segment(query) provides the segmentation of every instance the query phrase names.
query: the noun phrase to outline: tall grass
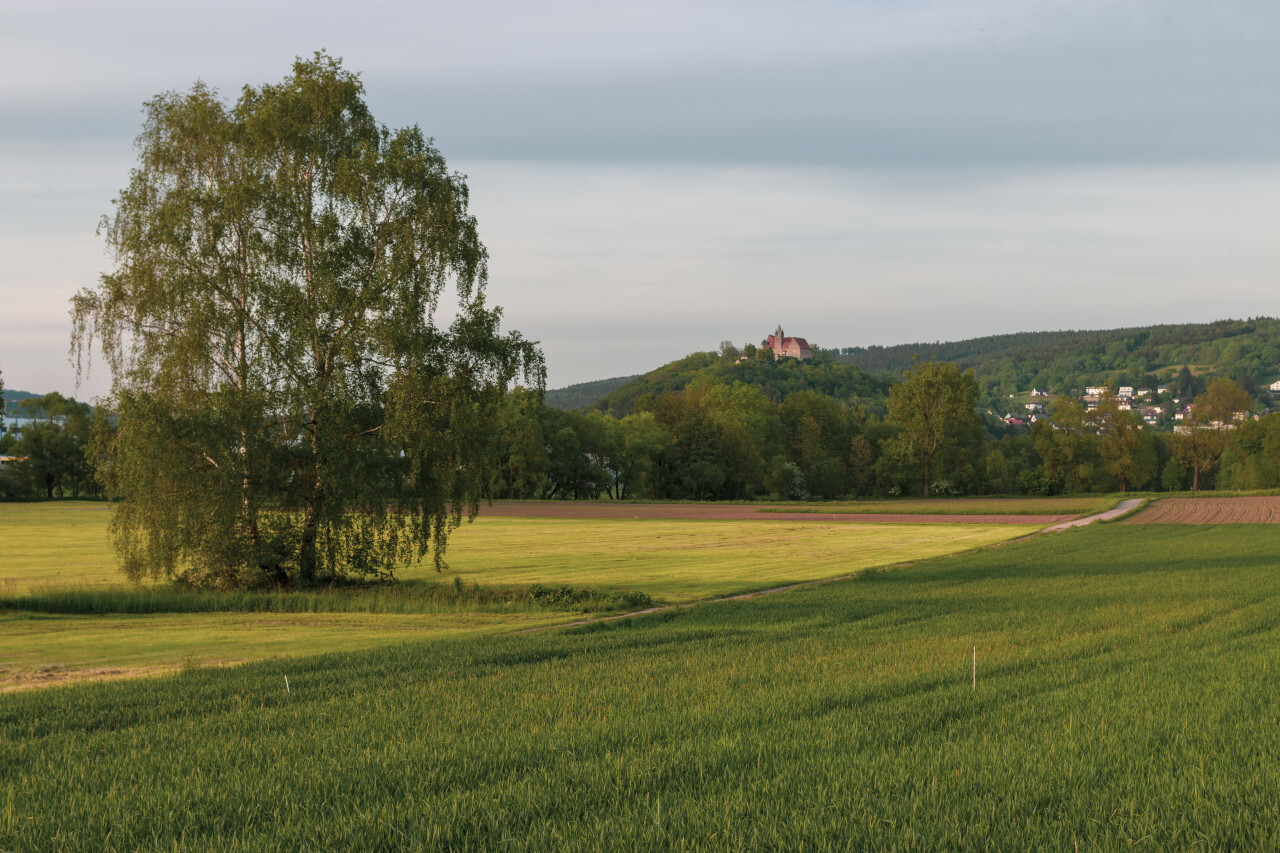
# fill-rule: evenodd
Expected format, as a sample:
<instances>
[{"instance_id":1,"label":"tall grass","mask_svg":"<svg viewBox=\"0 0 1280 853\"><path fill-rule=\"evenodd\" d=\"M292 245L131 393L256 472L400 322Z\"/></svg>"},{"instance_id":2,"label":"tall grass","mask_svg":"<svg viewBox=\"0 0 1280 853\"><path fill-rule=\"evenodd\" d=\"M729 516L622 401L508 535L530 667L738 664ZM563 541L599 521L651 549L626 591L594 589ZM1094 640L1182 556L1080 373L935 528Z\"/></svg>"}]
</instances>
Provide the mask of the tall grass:
<instances>
[{"instance_id":1,"label":"tall grass","mask_svg":"<svg viewBox=\"0 0 1280 853\"><path fill-rule=\"evenodd\" d=\"M211 613L226 612L267 613L337 612L379 614L430 614L446 612L501 612L552 610L589 612L634 609L653 604L649 595L635 591L597 591L565 585L550 587L537 584L523 587L492 587L464 583L458 578L453 584L414 582L378 587L348 587L313 591L263 590L241 591L194 591L173 587L51 588L14 596L0 596L0 609L61 614L99 614Z\"/></svg>"},{"instance_id":2,"label":"tall grass","mask_svg":"<svg viewBox=\"0 0 1280 853\"><path fill-rule=\"evenodd\" d=\"M1280 692L1273 686L1280 667L1280 529L1095 527L862 576L858 580L563 632L407 644L376 650L0 696L0 850L118 850L432 849L437 850L1275 850L1280 842ZM972 687L972 654L977 646L977 688Z\"/></svg>"}]
</instances>

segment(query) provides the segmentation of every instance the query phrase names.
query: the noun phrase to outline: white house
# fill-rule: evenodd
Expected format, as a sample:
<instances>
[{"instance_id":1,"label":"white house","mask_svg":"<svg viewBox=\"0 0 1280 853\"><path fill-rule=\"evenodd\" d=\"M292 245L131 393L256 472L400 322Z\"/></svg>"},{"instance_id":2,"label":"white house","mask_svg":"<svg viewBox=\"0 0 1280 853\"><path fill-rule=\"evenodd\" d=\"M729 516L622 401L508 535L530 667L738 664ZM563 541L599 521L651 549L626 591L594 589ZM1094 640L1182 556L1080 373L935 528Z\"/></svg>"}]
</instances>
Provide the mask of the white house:
<instances>
[{"instance_id":1,"label":"white house","mask_svg":"<svg viewBox=\"0 0 1280 853\"><path fill-rule=\"evenodd\" d=\"M1269 386L1269 390L1273 392L1280 392L1280 380L1275 381Z\"/></svg>"},{"instance_id":2,"label":"white house","mask_svg":"<svg viewBox=\"0 0 1280 853\"><path fill-rule=\"evenodd\" d=\"M1086 388L1086 394L1092 396L1100 396L1108 392L1109 389L1105 386L1090 386Z\"/></svg>"},{"instance_id":3,"label":"white house","mask_svg":"<svg viewBox=\"0 0 1280 853\"><path fill-rule=\"evenodd\" d=\"M1049 396L1049 392L1045 390L1033 388L1030 392L1030 397L1045 397Z\"/></svg>"},{"instance_id":4,"label":"white house","mask_svg":"<svg viewBox=\"0 0 1280 853\"><path fill-rule=\"evenodd\" d=\"M1118 396L1124 398L1132 398L1134 395L1134 386L1121 386L1118 391Z\"/></svg>"}]
</instances>

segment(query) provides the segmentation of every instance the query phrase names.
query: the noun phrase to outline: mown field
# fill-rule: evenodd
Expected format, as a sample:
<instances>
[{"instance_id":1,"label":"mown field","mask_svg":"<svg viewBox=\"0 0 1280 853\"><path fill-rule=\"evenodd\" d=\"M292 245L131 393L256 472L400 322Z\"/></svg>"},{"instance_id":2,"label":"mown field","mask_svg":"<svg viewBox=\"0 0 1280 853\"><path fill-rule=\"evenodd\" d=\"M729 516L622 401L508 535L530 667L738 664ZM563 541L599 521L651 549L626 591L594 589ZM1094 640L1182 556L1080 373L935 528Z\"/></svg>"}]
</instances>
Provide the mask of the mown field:
<instances>
[{"instance_id":1,"label":"mown field","mask_svg":"<svg viewBox=\"0 0 1280 853\"><path fill-rule=\"evenodd\" d=\"M1280 840L1280 692L1273 688L1280 665L1280 527L1100 525L766 597L708 605L588 629L400 644L377 649L0 695L0 849L117 850L431 849L538 850L1063 850L1278 849ZM977 690L971 686L973 647L978 655Z\"/></svg>"},{"instance_id":2,"label":"mown field","mask_svg":"<svg viewBox=\"0 0 1280 853\"><path fill-rule=\"evenodd\" d=\"M1037 529L1026 525L889 525L835 526L819 522L481 518L457 531L449 552L450 572L440 577L429 564L402 570L403 583L394 588L314 593L180 594L154 586L135 589L122 583L105 533L110 509L103 504L54 504L0 505L0 538L8 547L0 569L0 689L77 679L127 675L191 665L364 648L413 638L457 636L510 631L566 621L581 613L633 609L631 593L659 603L678 603L800 581L833 577L859 570L955 552L1009 539ZM562 588L596 594L586 601L532 600L525 593L537 584L556 594Z\"/></svg>"}]
</instances>

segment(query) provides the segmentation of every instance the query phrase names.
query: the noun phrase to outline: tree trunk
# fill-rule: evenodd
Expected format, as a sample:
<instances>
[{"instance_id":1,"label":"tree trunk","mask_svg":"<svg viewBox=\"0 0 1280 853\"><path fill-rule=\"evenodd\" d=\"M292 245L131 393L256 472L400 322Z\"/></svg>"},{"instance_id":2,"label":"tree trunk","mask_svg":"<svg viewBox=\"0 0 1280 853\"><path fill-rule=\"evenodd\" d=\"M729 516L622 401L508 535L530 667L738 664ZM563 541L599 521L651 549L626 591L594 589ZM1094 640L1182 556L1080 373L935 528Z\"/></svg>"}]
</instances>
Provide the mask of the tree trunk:
<instances>
[{"instance_id":1,"label":"tree trunk","mask_svg":"<svg viewBox=\"0 0 1280 853\"><path fill-rule=\"evenodd\" d=\"M322 474L323 466L318 437L320 415L319 411L313 409L311 428L311 443L314 471L312 488L307 498L301 547L299 579L302 586L314 586L317 573L317 544L319 520L323 512L324 495Z\"/></svg>"}]
</instances>

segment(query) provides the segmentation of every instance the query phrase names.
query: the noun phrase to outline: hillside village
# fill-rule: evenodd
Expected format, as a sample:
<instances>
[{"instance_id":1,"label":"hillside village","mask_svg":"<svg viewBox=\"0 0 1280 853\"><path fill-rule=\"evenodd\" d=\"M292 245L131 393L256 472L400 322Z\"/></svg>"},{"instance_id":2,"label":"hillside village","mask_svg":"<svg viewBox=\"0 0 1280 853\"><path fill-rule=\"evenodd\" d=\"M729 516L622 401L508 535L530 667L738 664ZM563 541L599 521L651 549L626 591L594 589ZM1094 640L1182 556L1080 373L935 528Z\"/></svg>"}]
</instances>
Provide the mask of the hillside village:
<instances>
[{"instance_id":1,"label":"hillside village","mask_svg":"<svg viewBox=\"0 0 1280 853\"><path fill-rule=\"evenodd\" d=\"M1086 386L1083 394L1076 396L1052 393L1045 389L1033 388L1024 395L1008 394L1009 403L1000 419L1006 425L1014 428L1027 427L1050 416L1054 402L1061 400L1075 400L1083 404L1086 413L1094 412L1104 403L1109 395L1115 397L1117 410L1141 412L1143 427L1172 431L1178 433L1184 430L1182 423L1191 416L1195 405L1190 396L1177 396L1168 383L1151 387L1095 385ZM1272 405L1256 405L1253 410L1235 412L1235 421L1258 420L1274 409L1275 400L1280 398L1280 379L1267 386ZM1233 423L1215 423L1221 429L1232 429ZM987 414L996 415L990 409Z\"/></svg>"}]
</instances>

